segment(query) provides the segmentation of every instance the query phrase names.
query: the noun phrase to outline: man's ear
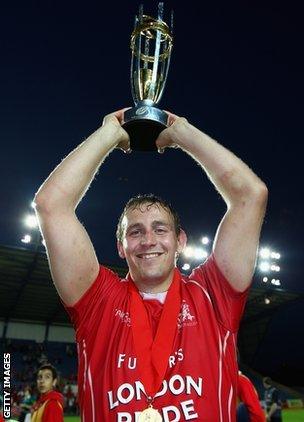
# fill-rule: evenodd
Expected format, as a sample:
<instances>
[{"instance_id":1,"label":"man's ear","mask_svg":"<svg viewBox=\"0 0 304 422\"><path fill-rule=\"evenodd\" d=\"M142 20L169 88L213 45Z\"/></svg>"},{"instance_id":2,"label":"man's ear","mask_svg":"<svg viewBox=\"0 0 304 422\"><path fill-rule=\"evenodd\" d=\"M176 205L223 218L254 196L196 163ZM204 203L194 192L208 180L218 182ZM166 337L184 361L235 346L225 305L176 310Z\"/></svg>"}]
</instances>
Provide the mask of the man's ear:
<instances>
[{"instance_id":1,"label":"man's ear","mask_svg":"<svg viewBox=\"0 0 304 422\"><path fill-rule=\"evenodd\" d=\"M187 243L187 236L184 230L181 229L179 234L178 237L178 245L177 250L178 254L182 253Z\"/></svg>"},{"instance_id":2,"label":"man's ear","mask_svg":"<svg viewBox=\"0 0 304 422\"><path fill-rule=\"evenodd\" d=\"M118 253L120 258L125 259L125 255L123 247L122 242L118 240L117 243L117 247Z\"/></svg>"}]
</instances>

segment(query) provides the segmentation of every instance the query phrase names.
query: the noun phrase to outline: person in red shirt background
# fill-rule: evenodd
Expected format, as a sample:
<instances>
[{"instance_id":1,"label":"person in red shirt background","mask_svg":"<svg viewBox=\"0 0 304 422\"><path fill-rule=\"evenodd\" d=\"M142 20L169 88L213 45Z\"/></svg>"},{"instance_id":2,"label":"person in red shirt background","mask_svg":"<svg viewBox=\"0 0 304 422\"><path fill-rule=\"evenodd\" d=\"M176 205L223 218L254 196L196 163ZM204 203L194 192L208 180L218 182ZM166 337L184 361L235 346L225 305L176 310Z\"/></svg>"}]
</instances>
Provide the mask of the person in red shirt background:
<instances>
[{"instance_id":1,"label":"person in red shirt background","mask_svg":"<svg viewBox=\"0 0 304 422\"><path fill-rule=\"evenodd\" d=\"M59 392L55 390L57 383L58 376L55 367L50 364L43 364L39 369L37 375L37 387L40 394L39 398L32 408L31 422L63 422L63 395Z\"/></svg>"},{"instance_id":2,"label":"person in red shirt background","mask_svg":"<svg viewBox=\"0 0 304 422\"><path fill-rule=\"evenodd\" d=\"M248 422L266 422L266 417L264 412L260 404L258 394L253 384L248 377L247 377L239 370L238 379L238 387L237 394L238 398L241 402L238 407L238 416L237 421L242 422L246 419L241 415L245 412L242 409L244 405L248 413L246 414Z\"/></svg>"}]
</instances>

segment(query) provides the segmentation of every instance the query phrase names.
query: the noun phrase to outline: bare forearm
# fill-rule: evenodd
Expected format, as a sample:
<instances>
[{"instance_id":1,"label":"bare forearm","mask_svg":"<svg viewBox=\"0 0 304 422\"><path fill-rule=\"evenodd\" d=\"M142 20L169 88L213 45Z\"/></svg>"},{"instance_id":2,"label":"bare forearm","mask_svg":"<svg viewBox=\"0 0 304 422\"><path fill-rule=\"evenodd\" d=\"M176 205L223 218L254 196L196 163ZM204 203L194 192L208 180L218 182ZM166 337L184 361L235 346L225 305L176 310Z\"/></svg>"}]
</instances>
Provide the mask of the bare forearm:
<instances>
[{"instance_id":1,"label":"bare forearm","mask_svg":"<svg viewBox=\"0 0 304 422\"><path fill-rule=\"evenodd\" d=\"M193 126L185 120L181 119L173 133L173 139L178 145L198 162L203 168L210 179L229 206L253 194L257 194L266 189L262 181L251 171L249 167L231 152L210 137Z\"/></svg>"},{"instance_id":2,"label":"bare forearm","mask_svg":"<svg viewBox=\"0 0 304 422\"><path fill-rule=\"evenodd\" d=\"M267 415L268 418L270 419L277 409L278 407L277 403L272 403L272 404L269 411Z\"/></svg>"},{"instance_id":3,"label":"bare forearm","mask_svg":"<svg viewBox=\"0 0 304 422\"><path fill-rule=\"evenodd\" d=\"M46 211L59 207L74 209L78 204L85 193L98 169L105 158L112 150L119 141L119 134L118 130L103 126L97 130L65 158L55 169L41 186L36 195L35 199L38 209L42 208Z\"/></svg>"}]
</instances>

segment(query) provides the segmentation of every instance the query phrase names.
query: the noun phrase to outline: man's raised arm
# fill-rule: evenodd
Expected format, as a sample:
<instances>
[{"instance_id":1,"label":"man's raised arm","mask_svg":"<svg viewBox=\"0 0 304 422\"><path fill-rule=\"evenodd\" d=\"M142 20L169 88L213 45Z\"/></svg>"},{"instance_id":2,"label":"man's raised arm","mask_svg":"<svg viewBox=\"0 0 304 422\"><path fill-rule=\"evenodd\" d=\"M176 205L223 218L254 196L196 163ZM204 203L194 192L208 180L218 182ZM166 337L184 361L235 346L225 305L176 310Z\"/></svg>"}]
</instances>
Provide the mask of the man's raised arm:
<instances>
[{"instance_id":1,"label":"man's raised arm","mask_svg":"<svg viewBox=\"0 0 304 422\"><path fill-rule=\"evenodd\" d=\"M99 264L93 246L85 229L79 221L75 213L76 208L84 195L104 159L117 145L126 151L129 147L129 141L127 133L122 129L121 124L124 110L120 110L105 117L103 125L65 158L56 168L41 186L35 196L36 211L39 221L41 231L45 241L52 277L59 293L64 302L69 305L75 304L93 282L99 272Z\"/></svg>"},{"instance_id":2,"label":"man's raised arm","mask_svg":"<svg viewBox=\"0 0 304 422\"><path fill-rule=\"evenodd\" d=\"M161 133L157 141L157 145L160 149L170 146L180 147L200 164L224 200L227 206L227 211L218 228L213 248L215 259L222 272L236 290L243 291L249 286L254 271L257 250L261 228L266 208L268 192L264 183L254 174L250 168L230 151L193 126L184 119L169 113L170 126Z\"/></svg>"}]
</instances>

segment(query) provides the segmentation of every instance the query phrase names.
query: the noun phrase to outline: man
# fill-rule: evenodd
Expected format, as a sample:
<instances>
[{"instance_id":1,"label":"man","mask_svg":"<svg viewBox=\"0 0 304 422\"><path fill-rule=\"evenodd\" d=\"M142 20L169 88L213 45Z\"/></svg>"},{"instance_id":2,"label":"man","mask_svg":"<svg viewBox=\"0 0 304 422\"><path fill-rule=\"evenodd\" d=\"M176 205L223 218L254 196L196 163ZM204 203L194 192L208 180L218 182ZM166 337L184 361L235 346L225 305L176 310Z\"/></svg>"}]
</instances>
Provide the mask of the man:
<instances>
[{"instance_id":1,"label":"man","mask_svg":"<svg viewBox=\"0 0 304 422\"><path fill-rule=\"evenodd\" d=\"M282 420L282 414L281 401L279 395L279 391L272 385L272 381L269 377L265 377L264 379L263 377L263 383L265 390L264 394L264 398L266 409L266 418L267 422L281 422Z\"/></svg>"},{"instance_id":2,"label":"man","mask_svg":"<svg viewBox=\"0 0 304 422\"><path fill-rule=\"evenodd\" d=\"M237 412L237 421L240 422L266 422L265 414L260 404L258 394L253 384L248 377L247 377L239 370L238 377L238 387L237 396L241 403L238 405Z\"/></svg>"},{"instance_id":3,"label":"man","mask_svg":"<svg viewBox=\"0 0 304 422\"><path fill-rule=\"evenodd\" d=\"M36 403L34 405L32 411L31 422L63 422L63 397L61 393L55 390L57 382L57 372L54 366L47 364L43 364L39 369L37 375L37 386L40 396Z\"/></svg>"},{"instance_id":4,"label":"man","mask_svg":"<svg viewBox=\"0 0 304 422\"><path fill-rule=\"evenodd\" d=\"M236 337L248 290L253 274L259 237L267 200L267 190L263 182L236 156L182 118L168 112L168 127L159 136L156 142L159 153L167 147L179 147L200 164L227 204L227 211L217 231L212 255L204 265L196 269L189 278L182 276L176 268L176 260L186 244L186 234L181 228L176 215L167 203L153 196L133 199L126 205L117 229L117 244L120 257L127 260L129 273L126 279L120 280L117 275L99 265L89 236L77 218L75 210L105 158L116 147L129 151L129 137L122 127L124 109L105 116L103 126L64 159L39 189L35 199L40 226L45 239L53 280L75 326L79 357L79 397L82 419L86 421L180 421L184 420L215 421L234 421L236 412L237 366L235 354Z\"/></svg>"}]
</instances>

